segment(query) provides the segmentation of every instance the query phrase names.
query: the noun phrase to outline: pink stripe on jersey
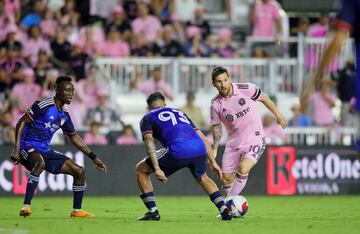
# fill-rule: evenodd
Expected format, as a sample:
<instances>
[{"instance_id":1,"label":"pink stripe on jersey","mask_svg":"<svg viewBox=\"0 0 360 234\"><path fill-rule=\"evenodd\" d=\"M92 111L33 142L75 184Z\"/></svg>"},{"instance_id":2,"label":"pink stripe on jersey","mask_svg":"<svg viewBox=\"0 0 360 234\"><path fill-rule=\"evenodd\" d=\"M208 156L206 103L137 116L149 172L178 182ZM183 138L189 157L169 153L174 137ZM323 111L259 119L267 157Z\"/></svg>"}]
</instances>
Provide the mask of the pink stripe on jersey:
<instances>
[{"instance_id":1,"label":"pink stripe on jersey","mask_svg":"<svg viewBox=\"0 0 360 234\"><path fill-rule=\"evenodd\" d=\"M256 105L256 102L261 94L261 90L255 85L251 83L234 83L232 84L234 92L233 96L229 98L224 98L220 95L216 96L212 101L211 106L211 124L214 125L223 123L227 130L229 136L227 141L226 146L235 149L245 145L251 144L253 141L257 142L265 136L262 125L260 114Z\"/></svg>"}]
</instances>

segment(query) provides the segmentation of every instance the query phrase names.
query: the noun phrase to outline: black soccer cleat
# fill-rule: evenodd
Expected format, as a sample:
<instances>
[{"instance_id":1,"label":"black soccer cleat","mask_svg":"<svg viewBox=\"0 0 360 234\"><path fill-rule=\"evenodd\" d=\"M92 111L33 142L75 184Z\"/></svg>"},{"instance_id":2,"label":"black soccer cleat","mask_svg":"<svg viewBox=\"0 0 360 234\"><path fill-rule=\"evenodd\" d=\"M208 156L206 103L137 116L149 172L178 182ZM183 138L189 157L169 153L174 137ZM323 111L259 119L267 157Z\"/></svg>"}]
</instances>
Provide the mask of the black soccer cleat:
<instances>
[{"instance_id":1,"label":"black soccer cleat","mask_svg":"<svg viewBox=\"0 0 360 234\"><path fill-rule=\"evenodd\" d=\"M230 211L228 208L226 208L222 211L224 212L221 212L221 216L222 220L231 220L233 216L232 215L231 209Z\"/></svg>"},{"instance_id":2,"label":"black soccer cleat","mask_svg":"<svg viewBox=\"0 0 360 234\"><path fill-rule=\"evenodd\" d=\"M138 218L138 221L159 221L160 219L160 215L158 210L157 210L153 212L147 211L149 212L146 212L144 216Z\"/></svg>"}]
</instances>

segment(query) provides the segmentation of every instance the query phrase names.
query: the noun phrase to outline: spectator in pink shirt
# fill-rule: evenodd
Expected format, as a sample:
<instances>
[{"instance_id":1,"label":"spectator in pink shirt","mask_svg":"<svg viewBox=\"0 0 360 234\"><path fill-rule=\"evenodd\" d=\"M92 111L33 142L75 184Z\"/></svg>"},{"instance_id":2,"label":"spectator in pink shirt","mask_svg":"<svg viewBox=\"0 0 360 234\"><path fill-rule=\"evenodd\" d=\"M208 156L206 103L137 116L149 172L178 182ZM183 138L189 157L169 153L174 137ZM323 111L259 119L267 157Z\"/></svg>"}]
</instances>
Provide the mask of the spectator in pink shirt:
<instances>
[{"instance_id":1,"label":"spectator in pink shirt","mask_svg":"<svg viewBox=\"0 0 360 234\"><path fill-rule=\"evenodd\" d=\"M334 125L335 121L335 117L333 113L332 112L332 108L335 107L336 96L333 94L329 92L329 90L330 86L329 81L323 81L320 85L319 90L312 95L308 100L304 100L303 107L305 112L306 111L307 111L309 104L312 106L312 121L315 125L320 126L330 126Z\"/></svg>"},{"instance_id":2,"label":"spectator in pink shirt","mask_svg":"<svg viewBox=\"0 0 360 234\"><path fill-rule=\"evenodd\" d=\"M50 37L54 37L58 24L58 23L54 18L54 14L51 10L47 9L44 14L44 17L40 24L41 30L43 34L49 38Z\"/></svg>"},{"instance_id":3,"label":"spectator in pink shirt","mask_svg":"<svg viewBox=\"0 0 360 234\"><path fill-rule=\"evenodd\" d=\"M84 125L84 115L85 117L87 111L86 107L84 103L85 97L83 93L78 87L80 87L79 82L76 82L76 77L73 73L68 75L72 78L72 82L75 87L76 92L72 99L71 104L66 107L71 116L73 124L77 126L77 125L82 126Z\"/></svg>"},{"instance_id":4,"label":"spectator in pink shirt","mask_svg":"<svg viewBox=\"0 0 360 234\"><path fill-rule=\"evenodd\" d=\"M117 138L116 143L120 145L134 145L139 143L135 135L135 132L132 126L130 125L125 125L124 127L123 134L119 137Z\"/></svg>"},{"instance_id":5,"label":"spectator in pink shirt","mask_svg":"<svg viewBox=\"0 0 360 234\"><path fill-rule=\"evenodd\" d=\"M89 145L105 145L108 143L108 139L107 141L106 136L100 133L100 123L96 122L92 122L90 125L90 131L85 133L84 138L84 142Z\"/></svg>"},{"instance_id":6,"label":"spectator in pink shirt","mask_svg":"<svg viewBox=\"0 0 360 234\"><path fill-rule=\"evenodd\" d=\"M125 42L121 40L121 36L119 32L117 31L115 27L114 27L112 28L111 28L107 35L107 40L101 43L97 46L97 50L98 52L101 56L118 57L124 57L129 56L130 52L130 50L129 45Z\"/></svg>"},{"instance_id":7,"label":"spectator in pink shirt","mask_svg":"<svg viewBox=\"0 0 360 234\"><path fill-rule=\"evenodd\" d=\"M20 19L20 6L21 8L20 0L4 0L4 6L6 14L9 17L10 21L14 23L19 21Z\"/></svg>"},{"instance_id":8,"label":"spectator in pink shirt","mask_svg":"<svg viewBox=\"0 0 360 234\"><path fill-rule=\"evenodd\" d=\"M236 53L236 48L231 44L232 42L232 33L230 29L228 28L221 28L218 32L218 33L217 54L221 57L226 58L234 58Z\"/></svg>"},{"instance_id":9,"label":"spectator in pink shirt","mask_svg":"<svg viewBox=\"0 0 360 234\"><path fill-rule=\"evenodd\" d=\"M255 57L267 57L271 56L276 53L275 45L279 45L280 41L281 27L280 5L274 0L263 0L259 1L254 1L253 9L252 9L250 17L251 22L253 23L252 36L259 37L266 39L274 39L275 43L273 42L258 42L253 45L253 53Z\"/></svg>"},{"instance_id":10,"label":"spectator in pink shirt","mask_svg":"<svg viewBox=\"0 0 360 234\"><path fill-rule=\"evenodd\" d=\"M320 17L319 22L311 25L310 26L307 32L307 36L309 37L316 38L324 38L328 35L329 31L329 16L325 14ZM310 70L317 69L319 62L320 58L320 54L319 52L323 50L323 45L321 44L316 45L318 46L314 46L308 47L308 48L305 55L305 60L304 60L306 68ZM334 59L330 65L327 68L326 72L331 73L329 72L336 71L337 71L339 66L338 61Z\"/></svg>"},{"instance_id":11,"label":"spectator in pink shirt","mask_svg":"<svg viewBox=\"0 0 360 234\"><path fill-rule=\"evenodd\" d=\"M189 26L187 29L187 34L189 39L188 42L183 45L183 49L186 56L189 57L208 57L211 55L212 51L210 47L202 37L201 32L199 28L195 26Z\"/></svg>"},{"instance_id":12,"label":"spectator in pink shirt","mask_svg":"<svg viewBox=\"0 0 360 234\"><path fill-rule=\"evenodd\" d=\"M162 27L160 22L159 19L152 15L149 15L149 11L148 7L145 3L141 2L138 6L139 17L136 18L132 23L132 29L134 34L143 33L145 37L147 42L150 43L156 40L157 37L159 32L161 31Z\"/></svg>"},{"instance_id":13,"label":"spectator in pink shirt","mask_svg":"<svg viewBox=\"0 0 360 234\"><path fill-rule=\"evenodd\" d=\"M59 71L55 69L51 69L46 72L45 78L41 85L42 87L42 95L40 95L44 98L48 97L52 95L55 95L56 81L56 80L59 75Z\"/></svg>"},{"instance_id":14,"label":"spectator in pink shirt","mask_svg":"<svg viewBox=\"0 0 360 234\"><path fill-rule=\"evenodd\" d=\"M151 79L144 81L139 81L137 78L131 81L130 86L131 90L135 88L147 96L154 92L155 91L161 91L167 99L172 100L173 100L173 95L171 86L162 79L162 74L161 67L155 67L153 71L153 76Z\"/></svg>"},{"instance_id":15,"label":"spectator in pink shirt","mask_svg":"<svg viewBox=\"0 0 360 234\"><path fill-rule=\"evenodd\" d=\"M262 118L263 129L266 137L270 138L271 142L271 144L280 145L286 143L287 139L287 135L279 125L275 123L273 116L270 114L265 114Z\"/></svg>"},{"instance_id":16,"label":"spectator in pink shirt","mask_svg":"<svg viewBox=\"0 0 360 234\"><path fill-rule=\"evenodd\" d=\"M324 14L319 18L319 22L314 24L310 25L307 32L307 36L311 37L322 38L326 36L328 32L329 28L329 16L325 14Z\"/></svg>"},{"instance_id":17,"label":"spectator in pink shirt","mask_svg":"<svg viewBox=\"0 0 360 234\"><path fill-rule=\"evenodd\" d=\"M81 28L77 39L75 43L80 45L83 47L83 51L90 57L95 56L96 52L96 45L104 42L105 37L104 32L102 27L94 26L87 26Z\"/></svg>"},{"instance_id":18,"label":"spectator in pink shirt","mask_svg":"<svg viewBox=\"0 0 360 234\"><path fill-rule=\"evenodd\" d=\"M87 111L96 106L97 106L98 102L98 97L97 95L99 90L103 88L104 84L101 84L97 76L99 75L98 71L98 67L95 65L91 65L88 69L86 78L81 80L78 82L77 91L81 98L81 100L84 104Z\"/></svg>"},{"instance_id":19,"label":"spectator in pink shirt","mask_svg":"<svg viewBox=\"0 0 360 234\"><path fill-rule=\"evenodd\" d=\"M252 36L274 38L279 39L281 31L281 25L280 8L278 3L274 0L262 0L260 1L255 1L251 15L251 20L253 24Z\"/></svg>"},{"instance_id":20,"label":"spectator in pink shirt","mask_svg":"<svg viewBox=\"0 0 360 234\"><path fill-rule=\"evenodd\" d=\"M41 86L35 83L34 71L30 68L25 68L22 73L23 77L23 82L20 82L15 85L12 90L12 95L17 98L20 104L20 108L24 111L29 107L37 100L41 97Z\"/></svg>"},{"instance_id":21,"label":"spectator in pink shirt","mask_svg":"<svg viewBox=\"0 0 360 234\"><path fill-rule=\"evenodd\" d=\"M37 63L38 58L38 54L41 49L46 51L49 56L51 53L50 44L48 40L41 36L41 30L39 26L32 26L30 29L30 37L27 43L24 45L25 49L24 54L30 65L34 67Z\"/></svg>"}]
</instances>

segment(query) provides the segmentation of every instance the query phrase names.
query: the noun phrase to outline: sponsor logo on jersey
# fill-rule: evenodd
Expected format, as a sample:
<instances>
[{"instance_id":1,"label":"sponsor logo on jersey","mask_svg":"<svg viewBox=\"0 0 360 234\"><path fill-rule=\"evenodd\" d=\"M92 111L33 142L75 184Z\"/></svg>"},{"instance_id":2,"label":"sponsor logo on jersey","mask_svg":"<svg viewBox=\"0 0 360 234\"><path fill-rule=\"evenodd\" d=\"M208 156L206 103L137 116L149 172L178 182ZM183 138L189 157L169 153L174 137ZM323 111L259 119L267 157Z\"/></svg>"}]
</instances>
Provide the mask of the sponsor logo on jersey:
<instances>
[{"instance_id":1,"label":"sponsor logo on jersey","mask_svg":"<svg viewBox=\"0 0 360 234\"><path fill-rule=\"evenodd\" d=\"M230 114L227 114L225 117L225 119L229 121L230 122L232 122L234 120L234 116Z\"/></svg>"},{"instance_id":2,"label":"sponsor logo on jersey","mask_svg":"<svg viewBox=\"0 0 360 234\"><path fill-rule=\"evenodd\" d=\"M246 104L246 102L244 98L240 98L239 102L238 102L240 106L242 106Z\"/></svg>"},{"instance_id":3,"label":"sponsor logo on jersey","mask_svg":"<svg viewBox=\"0 0 360 234\"><path fill-rule=\"evenodd\" d=\"M236 114L236 118L240 118L244 116L248 113L249 113L250 109L250 107L247 107L247 108L237 113Z\"/></svg>"}]
</instances>

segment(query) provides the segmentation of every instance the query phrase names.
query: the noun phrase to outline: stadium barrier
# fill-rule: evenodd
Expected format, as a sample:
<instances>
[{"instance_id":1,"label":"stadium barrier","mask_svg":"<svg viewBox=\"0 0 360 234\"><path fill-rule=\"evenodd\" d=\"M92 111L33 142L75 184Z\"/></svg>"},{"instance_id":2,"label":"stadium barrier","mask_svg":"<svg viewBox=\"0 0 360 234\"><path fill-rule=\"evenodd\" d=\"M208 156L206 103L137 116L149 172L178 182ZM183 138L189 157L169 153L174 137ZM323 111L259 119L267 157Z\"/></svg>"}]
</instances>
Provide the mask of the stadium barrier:
<instances>
[{"instance_id":1,"label":"stadium barrier","mask_svg":"<svg viewBox=\"0 0 360 234\"><path fill-rule=\"evenodd\" d=\"M351 146L355 140L357 135L358 130L356 128L346 127L342 127L287 127L283 130L287 135L287 139L286 144L294 145L309 146L316 145L321 146L334 145L338 145ZM121 128L111 128L104 126L100 127L100 132L108 137L110 145L116 143L116 138L122 134ZM59 130L54 136L51 143L55 145L64 145L67 139ZM91 129L87 126L82 126L77 128L77 132L82 136ZM226 137L226 131L223 137Z\"/></svg>"},{"instance_id":2,"label":"stadium barrier","mask_svg":"<svg viewBox=\"0 0 360 234\"><path fill-rule=\"evenodd\" d=\"M118 95L129 94L130 81L135 78L148 79L152 78L152 71L156 66L161 68L162 76L167 82L171 84L175 95L189 91L211 92L212 86L210 75L211 68L216 65L221 65L228 68L234 82L251 82L255 83L267 93L272 94L282 92L282 93L299 95L305 78L316 68L325 49L329 42L329 38L313 38L300 36L296 37L291 37L283 39L280 49L281 57L271 58L238 58L234 59L204 58L148 58L144 57L136 58L100 58L96 59L96 64L100 67L101 78L106 80L110 84L111 92L110 92L113 103ZM328 71L333 71L343 67L348 60L354 59L354 43L352 39L348 39L344 44L340 53L329 68ZM272 39L254 37L248 36L246 46L250 48L257 43L266 42L272 42ZM296 57L289 57L291 48L295 48L296 53Z\"/></svg>"},{"instance_id":3,"label":"stadium barrier","mask_svg":"<svg viewBox=\"0 0 360 234\"><path fill-rule=\"evenodd\" d=\"M360 194L360 159L356 152L349 147L293 146L268 146L266 151L251 173L244 194L269 195L321 194L331 195L336 194ZM93 149L108 166L108 171L105 175L97 171L91 161L75 148L62 146L54 147L57 151L63 152L79 164L85 166L87 186L86 195L120 196L125 195L138 195L135 174L135 164L145 156L144 145L130 146L123 146L109 145L107 146L94 146ZM23 195L26 189L27 173L23 167L14 164L8 159L12 148L9 146L0 146L0 197L19 195ZM153 177L156 194L161 195L204 195L204 191L194 180L188 170L181 170L172 176L166 185L160 183ZM63 175L52 175L48 173L43 173L40 178L37 194L47 196L72 195L72 177ZM220 163L223 150L221 146L218 159ZM210 171L208 173L219 185L218 181Z\"/></svg>"}]
</instances>

